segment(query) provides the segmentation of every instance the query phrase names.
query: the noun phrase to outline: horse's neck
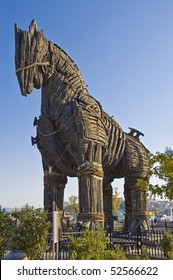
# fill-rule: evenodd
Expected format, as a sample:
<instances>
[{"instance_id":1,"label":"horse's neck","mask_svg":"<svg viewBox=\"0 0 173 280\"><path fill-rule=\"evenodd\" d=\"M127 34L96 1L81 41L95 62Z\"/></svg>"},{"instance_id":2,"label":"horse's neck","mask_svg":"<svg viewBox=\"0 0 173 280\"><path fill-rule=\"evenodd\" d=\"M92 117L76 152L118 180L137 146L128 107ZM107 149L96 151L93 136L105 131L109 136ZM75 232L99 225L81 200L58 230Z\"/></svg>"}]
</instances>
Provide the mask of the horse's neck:
<instances>
[{"instance_id":1,"label":"horse's neck","mask_svg":"<svg viewBox=\"0 0 173 280\"><path fill-rule=\"evenodd\" d=\"M56 107L56 110L60 110L63 103L69 102L77 97L81 92L85 95L88 95L87 87L81 74L78 68L71 58L59 47L57 45L50 43L50 47L52 55L52 66L54 69L54 73L45 84L42 88L42 113L45 108L45 103L49 104L49 110L49 111ZM54 112L49 112L52 113Z\"/></svg>"},{"instance_id":2,"label":"horse's neck","mask_svg":"<svg viewBox=\"0 0 173 280\"><path fill-rule=\"evenodd\" d=\"M80 86L84 92L85 91L87 94L87 87L81 74L77 66L68 54L58 46L54 44L52 46L56 59L56 71L64 76L65 82L72 86L72 87L77 89Z\"/></svg>"}]
</instances>

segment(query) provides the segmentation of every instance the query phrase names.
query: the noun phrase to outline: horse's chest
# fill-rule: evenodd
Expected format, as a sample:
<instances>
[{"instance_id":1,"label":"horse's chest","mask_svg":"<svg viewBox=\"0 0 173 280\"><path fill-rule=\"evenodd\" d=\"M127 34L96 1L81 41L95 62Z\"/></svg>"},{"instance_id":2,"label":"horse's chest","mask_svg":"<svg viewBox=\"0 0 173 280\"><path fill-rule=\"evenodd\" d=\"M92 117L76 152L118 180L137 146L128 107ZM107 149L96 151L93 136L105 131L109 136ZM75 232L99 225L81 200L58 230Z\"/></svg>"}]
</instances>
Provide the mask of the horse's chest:
<instances>
[{"instance_id":1,"label":"horse's chest","mask_svg":"<svg viewBox=\"0 0 173 280\"><path fill-rule=\"evenodd\" d=\"M59 116L60 117L56 119L55 124L56 130L58 130L59 137L63 143L66 143L71 141L75 141L75 139L79 138L84 139L90 141L94 141L102 145L103 146L107 145L108 141L108 140L104 125L99 114L96 113L91 106L84 106L84 104L80 103L75 100L64 105Z\"/></svg>"}]
</instances>

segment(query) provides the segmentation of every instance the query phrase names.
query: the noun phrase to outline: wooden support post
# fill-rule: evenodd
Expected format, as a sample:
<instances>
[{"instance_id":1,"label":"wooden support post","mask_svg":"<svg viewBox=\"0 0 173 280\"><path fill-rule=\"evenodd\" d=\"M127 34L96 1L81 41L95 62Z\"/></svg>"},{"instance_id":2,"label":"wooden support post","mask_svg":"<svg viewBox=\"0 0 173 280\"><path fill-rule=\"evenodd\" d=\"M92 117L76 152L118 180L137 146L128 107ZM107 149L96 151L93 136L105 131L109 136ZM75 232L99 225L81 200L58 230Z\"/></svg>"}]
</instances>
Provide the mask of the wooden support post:
<instances>
[{"instance_id":1,"label":"wooden support post","mask_svg":"<svg viewBox=\"0 0 173 280\"><path fill-rule=\"evenodd\" d=\"M101 226L103 229L104 225L104 220L103 199L103 170L102 165L95 162L91 163L87 162L79 166L78 172L79 188L79 208L78 221L89 222L93 222L97 224L95 225Z\"/></svg>"},{"instance_id":2,"label":"wooden support post","mask_svg":"<svg viewBox=\"0 0 173 280\"><path fill-rule=\"evenodd\" d=\"M67 177L62 174L61 174L54 172L48 173L50 172L45 172L44 179L44 204L45 210L48 210L48 212L59 211L57 210L63 211L64 189L67 182Z\"/></svg>"},{"instance_id":3,"label":"wooden support post","mask_svg":"<svg viewBox=\"0 0 173 280\"><path fill-rule=\"evenodd\" d=\"M139 227L144 230L149 230L150 226L149 221L148 209L147 198L147 194L146 190L140 189L141 188L137 186L137 178L127 177L125 179L124 191L125 199L125 210L126 214L125 216L124 231L128 231L135 232L137 231Z\"/></svg>"},{"instance_id":4,"label":"wooden support post","mask_svg":"<svg viewBox=\"0 0 173 280\"><path fill-rule=\"evenodd\" d=\"M113 221L112 206L112 189L111 182L114 180L109 180L105 178L103 182L103 188L104 206L105 224L105 230L109 232L112 232L114 227L113 225Z\"/></svg>"}]
</instances>

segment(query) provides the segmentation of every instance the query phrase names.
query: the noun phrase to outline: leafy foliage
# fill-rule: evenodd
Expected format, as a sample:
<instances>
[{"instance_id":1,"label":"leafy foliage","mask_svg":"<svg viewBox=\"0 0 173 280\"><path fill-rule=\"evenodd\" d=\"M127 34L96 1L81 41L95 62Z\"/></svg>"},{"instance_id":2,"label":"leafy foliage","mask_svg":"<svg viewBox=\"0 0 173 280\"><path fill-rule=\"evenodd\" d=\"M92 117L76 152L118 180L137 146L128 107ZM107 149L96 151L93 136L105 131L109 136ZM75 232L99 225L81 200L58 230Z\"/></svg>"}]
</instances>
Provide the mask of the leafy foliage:
<instances>
[{"instance_id":1,"label":"leafy foliage","mask_svg":"<svg viewBox=\"0 0 173 280\"><path fill-rule=\"evenodd\" d=\"M163 249L164 253L168 260L173 260L173 235L169 232L165 230L164 233L163 240L162 238L161 245Z\"/></svg>"},{"instance_id":2,"label":"leafy foliage","mask_svg":"<svg viewBox=\"0 0 173 280\"><path fill-rule=\"evenodd\" d=\"M170 148L166 148L165 153L163 153L157 152L155 155L151 154L150 157L150 176L154 175L155 176L159 179L163 180L164 183L161 186L157 184L155 185L149 184L149 189L153 195L158 195L162 197L166 197L170 199L171 201L173 198L173 152Z\"/></svg>"},{"instance_id":3,"label":"leafy foliage","mask_svg":"<svg viewBox=\"0 0 173 280\"><path fill-rule=\"evenodd\" d=\"M71 260L123 260L127 259L124 250L118 245L116 245L114 249L108 249L108 248L110 241L109 237L106 237L103 232L99 231L85 231L84 233L83 231L83 236L76 239L75 237L71 237L70 240L69 251Z\"/></svg>"},{"instance_id":4,"label":"leafy foliage","mask_svg":"<svg viewBox=\"0 0 173 280\"><path fill-rule=\"evenodd\" d=\"M120 204L120 198L118 197L119 193L118 194L117 188L114 188L114 192L112 198L112 209L114 213L118 213L118 211Z\"/></svg>"},{"instance_id":5,"label":"leafy foliage","mask_svg":"<svg viewBox=\"0 0 173 280\"><path fill-rule=\"evenodd\" d=\"M9 214L4 211L6 210L1 209L1 206L0 208L0 258L1 260L3 256L8 244L10 228L10 223Z\"/></svg>"},{"instance_id":6,"label":"leafy foliage","mask_svg":"<svg viewBox=\"0 0 173 280\"><path fill-rule=\"evenodd\" d=\"M79 211L79 207L78 198L77 196L70 196L68 199L68 201L65 201L64 206L64 211L69 213L73 215L74 218L76 218Z\"/></svg>"},{"instance_id":7,"label":"leafy foliage","mask_svg":"<svg viewBox=\"0 0 173 280\"><path fill-rule=\"evenodd\" d=\"M140 254L136 254L132 255L133 254L128 255L129 260L133 260L131 259L136 260L149 260L150 258L147 248L147 246L146 248L143 244L142 246L142 254L138 255Z\"/></svg>"},{"instance_id":8,"label":"leafy foliage","mask_svg":"<svg viewBox=\"0 0 173 280\"><path fill-rule=\"evenodd\" d=\"M19 220L19 222L18 226L14 228L13 239L13 249L20 249L24 251L27 255L29 259L38 259L41 253L43 253L47 247L47 239L48 231L50 227L50 222L47 221L47 212L42 210L43 209L33 209L35 208L27 205L23 207L22 207L20 211L16 210L17 211L13 212L13 216Z\"/></svg>"}]
</instances>

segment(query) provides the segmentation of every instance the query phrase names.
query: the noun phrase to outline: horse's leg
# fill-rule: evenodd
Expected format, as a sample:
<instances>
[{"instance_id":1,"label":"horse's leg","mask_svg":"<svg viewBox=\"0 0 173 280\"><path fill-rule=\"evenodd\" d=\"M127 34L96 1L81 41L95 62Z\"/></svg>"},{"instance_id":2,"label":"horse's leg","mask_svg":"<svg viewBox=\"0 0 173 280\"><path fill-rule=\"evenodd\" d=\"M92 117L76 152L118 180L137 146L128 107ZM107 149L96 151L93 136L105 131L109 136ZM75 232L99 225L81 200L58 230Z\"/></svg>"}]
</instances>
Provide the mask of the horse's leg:
<instances>
[{"instance_id":1,"label":"horse's leg","mask_svg":"<svg viewBox=\"0 0 173 280\"><path fill-rule=\"evenodd\" d=\"M64 191L66 183L67 183L67 178L59 169L54 166L54 164L57 160L56 154L56 150L54 147L55 143L50 141L49 137L45 137L39 132L42 131L53 130L54 128L50 120L41 116L37 122L37 129L38 147L40 151L42 158L43 169L44 175L44 208L49 212L47 213L51 213L55 211L63 212ZM52 162L52 164L49 163Z\"/></svg>"},{"instance_id":2,"label":"horse's leg","mask_svg":"<svg viewBox=\"0 0 173 280\"><path fill-rule=\"evenodd\" d=\"M147 201L147 190L144 186L140 187L138 184L138 178L131 176L127 176L129 177L125 177L124 193L125 199L125 210L126 214L125 217L124 230L129 231L135 231L140 228L142 227L142 229L147 230L149 229L149 217L147 213L148 208ZM147 177L142 179L147 181Z\"/></svg>"},{"instance_id":3,"label":"horse's leg","mask_svg":"<svg viewBox=\"0 0 173 280\"><path fill-rule=\"evenodd\" d=\"M125 206L125 215L124 226L123 230L125 231L129 231L131 230L132 216L132 186L135 186L136 184L136 182L132 182L134 181L129 177L125 177L124 190Z\"/></svg>"},{"instance_id":4,"label":"horse's leg","mask_svg":"<svg viewBox=\"0 0 173 280\"><path fill-rule=\"evenodd\" d=\"M126 212L124 230L135 231L139 228L149 229L149 216L147 215L148 207L147 203L148 169L149 171L148 162L148 152L146 148L138 141L132 137L126 134L126 145L124 155L122 162L122 170L124 170L125 183L124 188L125 204L125 208ZM140 186L137 179L143 179L145 183Z\"/></svg>"},{"instance_id":5,"label":"horse's leg","mask_svg":"<svg viewBox=\"0 0 173 280\"><path fill-rule=\"evenodd\" d=\"M105 224L105 230L112 232L113 230L113 223L112 206L112 184L111 186L112 181L114 180L106 177L104 177L103 186L103 198L104 206Z\"/></svg>"},{"instance_id":6,"label":"horse's leg","mask_svg":"<svg viewBox=\"0 0 173 280\"><path fill-rule=\"evenodd\" d=\"M44 170L44 207L48 212L49 213L53 213L51 212L58 211L62 216L63 211L64 193L65 186L67 182L67 177L58 170L55 168L49 168Z\"/></svg>"},{"instance_id":7,"label":"horse's leg","mask_svg":"<svg viewBox=\"0 0 173 280\"><path fill-rule=\"evenodd\" d=\"M77 173L79 184L79 208L78 221L89 222L90 226L94 225L98 225L104 228L104 220L103 197L103 178L102 155L102 146L91 141L88 144L88 149L87 149L84 162L78 166L78 173Z\"/></svg>"}]
</instances>

